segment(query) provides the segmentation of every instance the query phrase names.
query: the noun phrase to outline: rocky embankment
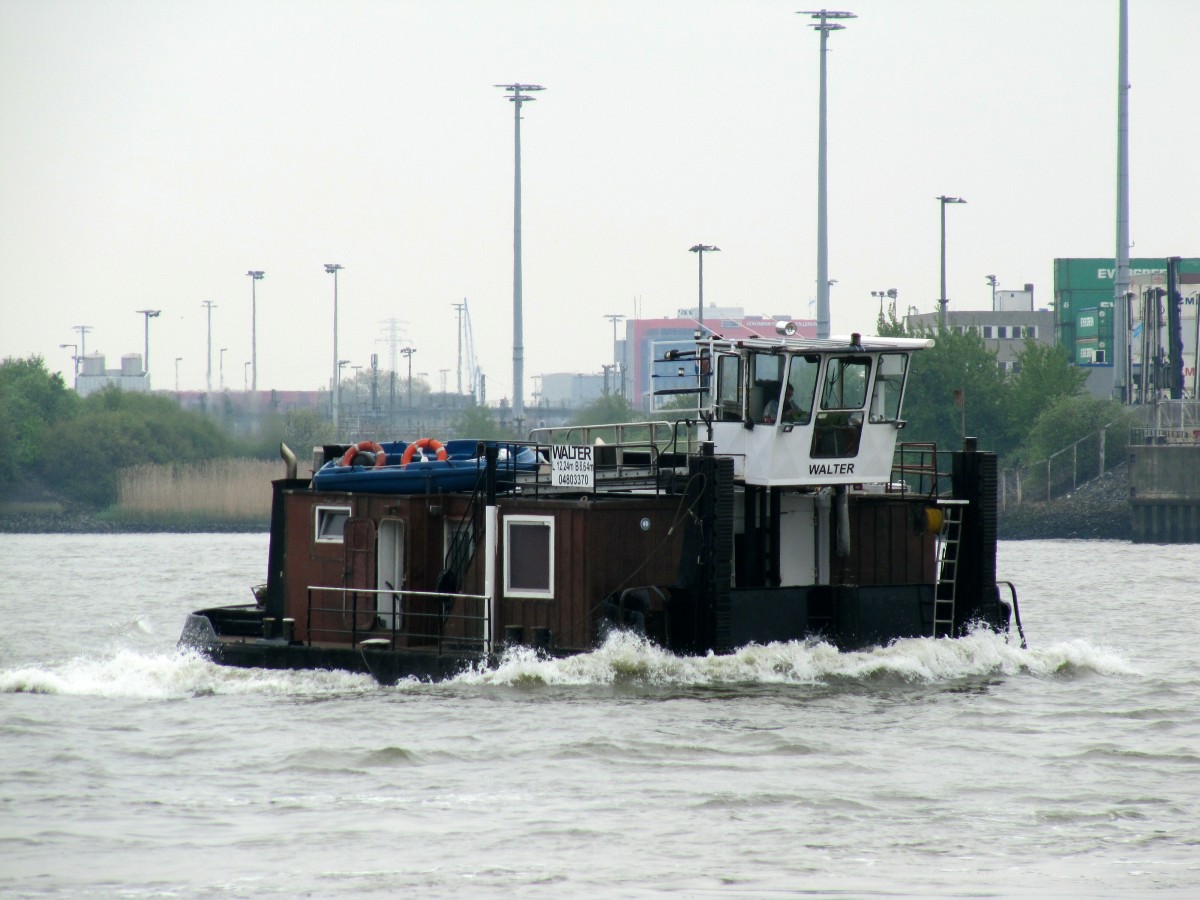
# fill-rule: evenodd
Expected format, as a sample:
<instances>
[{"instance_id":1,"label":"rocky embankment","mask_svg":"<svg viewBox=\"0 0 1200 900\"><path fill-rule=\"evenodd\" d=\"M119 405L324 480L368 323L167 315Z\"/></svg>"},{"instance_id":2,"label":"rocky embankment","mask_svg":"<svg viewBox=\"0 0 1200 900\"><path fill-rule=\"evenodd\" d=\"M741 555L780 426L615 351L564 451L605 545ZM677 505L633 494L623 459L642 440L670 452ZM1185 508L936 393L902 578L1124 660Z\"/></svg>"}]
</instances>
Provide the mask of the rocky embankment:
<instances>
[{"instance_id":1,"label":"rocky embankment","mask_svg":"<svg viewBox=\"0 0 1200 900\"><path fill-rule=\"evenodd\" d=\"M240 523L192 521L171 525L117 521L84 507L72 504L41 485L29 481L0 495L0 533L57 533L78 534L101 533L153 533L164 532L187 533L226 533L267 531L270 523Z\"/></svg>"},{"instance_id":2,"label":"rocky embankment","mask_svg":"<svg viewBox=\"0 0 1200 900\"><path fill-rule=\"evenodd\" d=\"M1129 506L1130 491L1128 465L1123 463L1068 495L1046 502L1026 502L1017 507L1010 506L999 514L998 530L1000 539L1011 540L1064 538L1132 540L1132 527Z\"/></svg>"},{"instance_id":3,"label":"rocky embankment","mask_svg":"<svg viewBox=\"0 0 1200 900\"><path fill-rule=\"evenodd\" d=\"M53 533L76 534L105 533L221 533L264 532L270 527L268 523L255 524L210 522L196 522L184 524L142 523L108 521L84 510L39 511L5 508L0 510L0 533Z\"/></svg>"}]
</instances>

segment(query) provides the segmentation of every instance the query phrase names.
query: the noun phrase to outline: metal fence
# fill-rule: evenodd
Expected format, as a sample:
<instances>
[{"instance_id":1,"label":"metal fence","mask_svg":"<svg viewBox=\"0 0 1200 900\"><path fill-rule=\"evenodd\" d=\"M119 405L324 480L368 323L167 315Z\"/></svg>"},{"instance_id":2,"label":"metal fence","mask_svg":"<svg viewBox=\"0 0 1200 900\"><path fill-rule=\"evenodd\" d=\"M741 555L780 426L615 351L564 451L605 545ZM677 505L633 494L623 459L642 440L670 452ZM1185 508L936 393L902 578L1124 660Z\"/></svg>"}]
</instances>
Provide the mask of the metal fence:
<instances>
[{"instance_id":1,"label":"metal fence","mask_svg":"<svg viewBox=\"0 0 1200 900\"><path fill-rule=\"evenodd\" d=\"M1030 502L1046 502L1073 492L1086 483L1098 477L1111 467L1124 461L1124 454L1119 454L1117 459L1107 452L1107 433L1112 423L1056 452L1049 457L1026 466L999 470L1000 510Z\"/></svg>"}]
</instances>

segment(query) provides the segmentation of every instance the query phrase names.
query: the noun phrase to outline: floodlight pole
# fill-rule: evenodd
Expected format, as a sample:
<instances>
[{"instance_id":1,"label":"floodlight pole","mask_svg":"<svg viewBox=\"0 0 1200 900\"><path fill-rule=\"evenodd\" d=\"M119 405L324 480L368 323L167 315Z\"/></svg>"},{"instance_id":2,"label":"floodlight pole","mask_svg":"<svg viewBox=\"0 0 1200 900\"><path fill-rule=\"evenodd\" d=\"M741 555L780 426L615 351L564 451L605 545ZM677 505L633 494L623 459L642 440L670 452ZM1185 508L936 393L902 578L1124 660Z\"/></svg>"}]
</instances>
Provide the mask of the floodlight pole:
<instances>
[{"instance_id":1,"label":"floodlight pole","mask_svg":"<svg viewBox=\"0 0 1200 900\"><path fill-rule=\"evenodd\" d=\"M945 211L947 203L960 204L966 203L965 199L943 195L936 197L940 204L941 241L940 246L940 288L939 311L939 327L945 327L948 302L946 284L946 215Z\"/></svg>"},{"instance_id":2,"label":"floodlight pole","mask_svg":"<svg viewBox=\"0 0 1200 900\"><path fill-rule=\"evenodd\" d=\"M252 280L252 347L251 372L252 378L250 387L252 391L257 391L257 365L256 342L256 283L264 277L265 272L261 270L250 270L246 273Z\"/></svg>"},{"instance_id":3,"label":"floodlight pole","mask_svg":"<svg viewBox=\"0 0 1200 900\"><path fill-rule=\"evenodd\" d=\"M331 393L332 397L332 421L335 441L337 439L339 406L338 397L339 391L340 369L338 357L338 272L345 267L339 264L324 264L325 272L334 275L333 310L333 376Z\"/></svg>"},{"instance_id":4,"label":"floodlight pole","mask_svg":"<svg viewBox=\"0 0 1200 900\"><path fill-rule=\"evenodd\" d=\"M1113 345L1113 395L1119 402L1128 403L1131 399L1128 345L1129 281L1129 92L1128 53L1128 0L1119 0L1118 71L1116 248L1114 262Z\"/></svg>"},{"instance_id":5,"label":"floodlight pole","mask_svg":"<svg viewBox=\"0 0 1200 900\"><path fill-rule=\"evenodd\" d=\"M218 305L210 300L202 301L202 306L206 307L207 315L207 341L206 364L206 387L207 393L211 393L211 360L212 342L211 325L212 309Z\"/></svg>"},{"instance_id":6,"label":"floodlight pole","mask_svg":"<svg viewBox=\"0 0 1200 900\"><path fill-rule=\"evenodd\" d=\"M144 338L144 351L145 355L143 369L148 375L149 369L149 318L157 317L161 314L161 310L156 310L144 309L136 311L140 314L144 315L145 319Z\"/></svg>"},{"instance_id":7,"label":"floodlight pole","mask_svg":"<svg viewBox=\"0 0 1200 900\"><path fill-rule=\"evenodd\" d=\"M466 305L465 299L464 302L452 304L452 306L456 312L457 326L457 347L456 370L456 387L458 395L462 395L462 349L463 327L463 315Z\"/></svg>"},{"instance_id":8,"label":"floodlight pole","mask_svg":"<svg viewBox=\"0 0 1200 900\"><path fill-rule=\"evenodd\" d=\"M618 358L617 351L617 326L619 322L626 318L623 314L605 314L604 318L608 319L612 322L613 328L613 359L614 371L619 373L620 394L624 397L624 369Z\"/></svg>"},{"instance_id":9,"label":"floodlight pole","mask_svg":"<svg viewBox=\"0 0 1200 900\"><path fill-rule=\"evenodd\" d=\"M407 358L407 370L408 370L407 383L408 428L412 427L413 408L412 401L412 354L416 352L416 348L411 346L401 348L399 352Z\"/></svg>"},{"instance_id":10,"label":"floodlight pole","mask_svg":"<svg viewBox=\"0 0 1200 900\"><path fill-rule=\"evenodd\" d=\"M705 252L719 252L720 248L713 245L698 244L689 247L689 251L697 254L698 258L698 321L701 332L705 331L703 319L703 257Z\"/></svg>"},{"instance_id":11,"label":"floodlight pole","mask_svg":"<svg viewBox=\"0 0 1200 900\"><path fill-rule=\"evenodd\" d=\"M845 29L844 25L828 21L857 18L854 13L821 9L814 11L802 11L798 13L819 20L810 27L820 33L819 121L818 134L817 285L817 339L828 339L830 332L830 312L828 264L827 162L827 107L826 72L827 40L830 32Z\"/></svg>"},{"instance_id":12,"label":"floodlight pole","mask_svg":"<svg viewBox=\"0 0 1200 900\"><path fill-rule=\"evenodd\" d=\"M533 102L536 98L528 96L528 92L545 90L542 85L513 83L493 85L510 93L508 99L514 105L514 235L513 239L514 257L513 292L513 417L518 420L523 419L524 413L523 386L523 348L521 208L521 143L520 138L521 108L524 102Z\"/></svg>"}]
</instances>

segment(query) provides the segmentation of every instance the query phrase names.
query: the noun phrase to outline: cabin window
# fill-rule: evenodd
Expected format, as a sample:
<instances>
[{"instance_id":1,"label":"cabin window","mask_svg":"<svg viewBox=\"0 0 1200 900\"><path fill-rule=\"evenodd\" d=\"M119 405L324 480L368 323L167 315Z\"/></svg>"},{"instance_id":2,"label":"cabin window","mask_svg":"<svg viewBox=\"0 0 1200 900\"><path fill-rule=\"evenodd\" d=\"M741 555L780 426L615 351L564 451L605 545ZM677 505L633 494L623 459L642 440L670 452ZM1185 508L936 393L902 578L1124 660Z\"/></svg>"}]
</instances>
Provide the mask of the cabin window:
<instances>
[{"instance_id":1,"label":"cabin window","mask_svg":"<svg viewBox=\"0 0 1200 900\"><path fill-rule=\"evenodd\" d=\"M742 400L741 357L731 354L721 354L718 358L718 421L742 421Z\"/></svg>"},{"instance_id":2,"label":"cabin window","mask_svg":"<svg viewBox=\"0 0 1200 900\"><path fill-rule=\"evenodd\" d=\"M554 518L546 516L507 516L505 520L505 595L513 597L543 599L553 599L554 555Z\"/></svg>"},{"instance_id":3,"label":"cabin window","mask_svg":"<svg viewBox=\"0 0 1200 900\"><path fill-rule=\"evenodd\" d=\"M822 409L860 409L865 405L868 379L870 372L870 357L832 357L828 360L821 404Z\"/></svg>"},{"instance_id":4,"label":"cabin window","mask_svg":"<svg viewBox=\"0 0 1200 900\"><path fill-rule=\"evenodd\" d=\"M345 526L351 514L351 509L347 506L316 506L315 511L315 519L314 540L318 543L342 543Z\"/></svg>"},{"instance_id":5,"label":"cabin window","mask_svg":"<svg viewBox=\"0 0 1200 900\"><path fill-rule=\"evenodd\" d=\"M907 354L884 353L880 354L870 409L870 421L874 423L883 422L893 422L898 420L908 358Z\"/></svg>"},{"instance_id":6,"label":"cabin window","mask_svg":"<svg viewBox=\"0 0 1200 900\"><path fill-rule=\"evenodd\" d=\"M781 355L765 353L754 353L749 356L750 378L749 415L754 422L765 422L765 410L768 404L777 405L782 391L785 357Z\"/></svg>"},{"instance_id":7,"label":"cabin window","mask_svg":"<svg viewBox=\"0 0 1200 900\"><path fill-rule=\"evenodd\" d=\"M786 409L783 420L795 424L808 424L811 418L820 366L820 355L795 356L791 359L787 383L792 389L791 403L794 409L789 418Z\"/></svg>"}]
</instances>

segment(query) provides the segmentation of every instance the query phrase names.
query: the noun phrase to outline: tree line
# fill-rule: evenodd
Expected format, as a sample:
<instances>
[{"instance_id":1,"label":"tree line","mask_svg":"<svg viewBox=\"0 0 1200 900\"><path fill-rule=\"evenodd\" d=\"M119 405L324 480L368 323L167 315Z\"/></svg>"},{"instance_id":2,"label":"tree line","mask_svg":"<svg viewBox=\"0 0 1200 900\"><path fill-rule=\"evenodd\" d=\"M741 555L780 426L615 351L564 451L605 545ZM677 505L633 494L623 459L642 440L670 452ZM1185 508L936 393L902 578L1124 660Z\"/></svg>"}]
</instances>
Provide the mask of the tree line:
<instances>
[{"instance_id":1,"label":"tree line","mask_svg":"<svg viewBox=\"0 0 1200 900\"><path fill-rule=\"evenodd\" d=\"M82 398L67 386L60 374L48 372L41 357L7 358L0 365L0 498L25 481L34 480L67 500L102 509L116 501L119 470L137 465L183 463L223 458L276 458L281 441L304 454L311 447L335 441L330 421L311 409L270 415L252 438L229 435L214 416L181 408L171 397L109 388ZM934 337L935 347L913 354L905 402L903 441L934 443L940 449L958 449L965 434L977 437L981 448L997 451L1005 468L1035 462L1111 423L1111 459L1119 459L1133 416L1116 401L1090 397L1083 388L1086 372L1072 364L1064 348L1026 341L1012 373L1004 371L977 331L968 330L911 331L893 316L878 320L879 335ZM667 407L643 417L619 394L606 394L580 410L571 424L582 425L681 417L687 413ZM452 428L455 434L486 439L516 439L523 437L500 425L488 407L465 408ZM678 406L694 405L691 397Z\"/></svg>"},{"instance_id":2,"label":"tree line","mask_svg":"<svg viewBox=\"0 0 1200 900\"><path fill-rule=\"evenodd\" d=\"M903 413L907 423L901 438L906 441L935 443L939 449L959 449L964 435L978 437L980 449L997 452L1002 468L1016 467L1043 460L1062 448L1110 424L1116 426L1112 430L1112 460L1123 458L1120 449L1127 445L1129 430L1136 422L1132 413L1116 400L1092 397L1084 388L1088 372L1072 363L1066 348L1025 340L1011 371L1006 372L977 330L941 327L910 329L892 313L886 320L881 313L877 329L879 336L934 338L934 348L913 354Z\"/></svg>"}]
</instances>

